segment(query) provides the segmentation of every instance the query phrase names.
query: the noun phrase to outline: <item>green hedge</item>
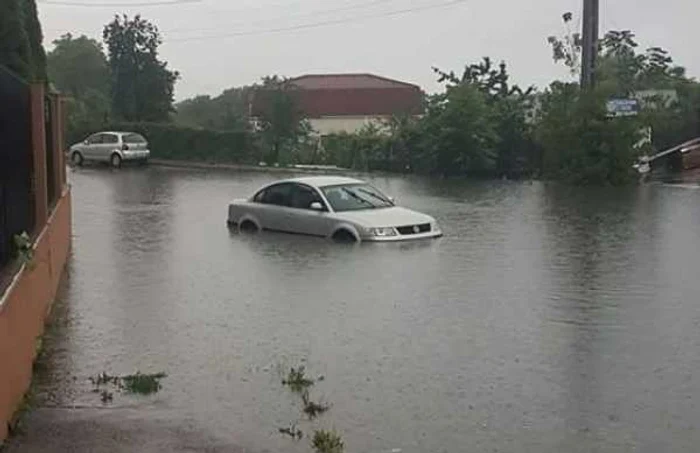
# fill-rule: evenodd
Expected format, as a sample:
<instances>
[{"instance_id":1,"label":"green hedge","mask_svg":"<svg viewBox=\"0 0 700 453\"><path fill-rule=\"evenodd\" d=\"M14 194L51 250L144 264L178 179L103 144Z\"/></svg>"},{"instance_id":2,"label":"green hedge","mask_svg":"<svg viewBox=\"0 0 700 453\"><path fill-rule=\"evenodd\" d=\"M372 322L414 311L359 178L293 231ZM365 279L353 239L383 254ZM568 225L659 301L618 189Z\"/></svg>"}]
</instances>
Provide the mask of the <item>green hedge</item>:
<instances>
[{"instance_id":1,"label":"green hedge","mask_svg":"<svg viewBox=\"0 0 700 453\"><path fill-rule=\"evenodd\" d=\"M157 159L189 160L202 162L223 163L257 164L259 157L250 135L243 131L219 131L189 128L173 124L151 123L112 123L100 128L100 130L125 131L141 133L148 140L152 158ZM83 133L75 141L81 140L91 134L99 131L91 130Z\"/></svg>"}]
</instances>

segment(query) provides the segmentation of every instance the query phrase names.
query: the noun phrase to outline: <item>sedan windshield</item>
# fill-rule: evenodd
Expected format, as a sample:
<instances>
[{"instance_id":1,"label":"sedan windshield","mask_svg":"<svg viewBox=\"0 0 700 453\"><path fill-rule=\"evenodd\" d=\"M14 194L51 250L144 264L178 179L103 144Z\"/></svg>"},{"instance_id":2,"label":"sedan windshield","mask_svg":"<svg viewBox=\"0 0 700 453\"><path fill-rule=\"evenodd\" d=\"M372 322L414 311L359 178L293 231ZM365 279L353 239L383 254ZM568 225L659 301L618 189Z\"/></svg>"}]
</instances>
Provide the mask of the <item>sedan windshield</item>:
<instances>
[{"instance_id":1,"label":"sedan windshield","mask_svg":"<svg viewBox=\"0 0 700 453\"><path fill-rule=\"evenodd\" d=\"M370 185L364 184L350 184L322 187L321 189L334 211L338 212L369 209L374 209L392 207L393 203L388 197Z\"/></svg>"}]
</instances>

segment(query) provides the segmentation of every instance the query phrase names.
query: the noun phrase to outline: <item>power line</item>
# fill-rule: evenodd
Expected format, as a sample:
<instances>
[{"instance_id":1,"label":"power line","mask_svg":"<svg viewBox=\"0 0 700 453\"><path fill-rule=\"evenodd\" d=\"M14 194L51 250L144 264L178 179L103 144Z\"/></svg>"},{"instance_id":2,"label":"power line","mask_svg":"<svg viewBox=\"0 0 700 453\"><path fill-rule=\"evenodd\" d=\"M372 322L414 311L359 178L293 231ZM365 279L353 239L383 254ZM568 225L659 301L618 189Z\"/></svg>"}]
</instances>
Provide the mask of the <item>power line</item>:
<instances>
[{"instance_id":1,"label":"power line","mask_svg":"<svg viewBox=\"0 0 700 453\"><path fill-rule=\"evenodd\" d=\"M271 17L260 20L252 21L241 21L229 22L225 25L227 26L239 24L248 24L265 23L277 20L284 19L308 17L327 15L333 13L363 9L370 7L397 1L395 0L372 0L365 2L356 4L352 4L330 9L312 11L305 13ZM212 27L207 27L205 28L178 28L167 30L163 30L163 33L184 33L200 31L212 31ZM238 10L234 12L246 12L252 10Z\"/></svg>"},{"instance_id":2,"label":"power line","mask_svg":"<svg viewBox=\"0 0 700 453\"><path fill-rule=\"evenodd\" d=\"M416 12L448 7L467 2L468 0L454 0L452 1L421 7L390 11L385 13L360 16L355 17L303 24L287 27L274 28L213 35L170 39L166 39L166 42L180 42L202 40L215 39L244 36L276 33L323 27L328 26L355 22L370 19L397 16Z\"/></svg>"},{"instance_id":3,"label":"power line","mask_svg":"<svg viewBox=\"0 0 700 453\"><path fill-rule=\"evenodd\" d=\"M176 5L192 3L200 3L204 0L160 0L149 2L119 3L92 3L76 1L50 0L40 0L39 3L42 4L60 6L95 7L107 7L111 8L118 7L138 7L159 6Z\"/></svg>"}]
</instances>

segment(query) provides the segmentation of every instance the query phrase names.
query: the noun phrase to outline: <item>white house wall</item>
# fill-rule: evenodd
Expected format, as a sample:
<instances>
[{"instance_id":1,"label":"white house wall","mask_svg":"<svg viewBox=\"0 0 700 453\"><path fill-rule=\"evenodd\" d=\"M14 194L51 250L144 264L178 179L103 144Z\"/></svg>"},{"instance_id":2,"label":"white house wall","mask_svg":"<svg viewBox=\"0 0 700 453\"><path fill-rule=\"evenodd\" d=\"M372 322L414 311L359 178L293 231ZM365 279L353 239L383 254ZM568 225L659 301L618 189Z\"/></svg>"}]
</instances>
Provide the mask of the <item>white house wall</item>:
<instances>
[{"instance_id":1,"label":"white house wall","mask_svg":"<svg viewBox=\"0 0 700 453\"><path fill-rule=\"evenodd\" d=\"M317 134L322 136L341 132L352 133L356 133L369 124L373 124L381 129L386 118L365 116L345 116L341 117L325 117L308 119L313 129Z\"/></svg>"}]
</instances>

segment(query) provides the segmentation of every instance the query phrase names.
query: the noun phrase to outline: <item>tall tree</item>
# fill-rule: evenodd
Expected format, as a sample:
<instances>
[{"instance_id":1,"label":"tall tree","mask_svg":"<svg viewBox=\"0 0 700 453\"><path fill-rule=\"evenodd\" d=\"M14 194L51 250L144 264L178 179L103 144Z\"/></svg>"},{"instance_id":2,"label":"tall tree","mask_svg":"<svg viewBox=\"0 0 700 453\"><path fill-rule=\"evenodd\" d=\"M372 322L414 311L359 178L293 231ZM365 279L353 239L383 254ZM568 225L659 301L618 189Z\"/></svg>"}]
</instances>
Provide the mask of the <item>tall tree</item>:
<instances>
[{"instance_id":1,"label":"tall tree","mask_svg":"<svg viewBox=\"0 0 700 453\"><path fill-rule=\"evenodd\" d=\"M74 38L71 34L67 34L54 41L54 49L48 53L47 58L50 79L57 89L67 96L67 139L72 142L79 140L86 134L99 129L108 122L110 115L109 88L110 79L107 61L100 44L96 41L85 36Z\"/></svg>"},{"instance_id":2,"label":"tall tree","mask_svg":"<svg viewBox=\"0 0 700 453\"><path fill-rule=\"evenodd\" d=\"M572 31L571 24L574 15L570 12L566 12L562 16L566 31L563 37L554 36L550 36L546 39L552 48L553 58L555 62L563 62L568 69L572 77L578 78L581 71L582 47L583 46L581 33Z\"/></svg>"},{"instance_id":3,"label":"tall tree","mask_svg":"<svg viewBox=\"0 0 700 453\"><path fill-rule=\"evenodd\" d=\"M30 81L46 81L46 58L42 43L43 39L40 24L38 19L35 0L3 0L0 4L0 63Z\"/></svg>"},{"instance_id":4,"label":"tall tree","mask_svg":"<svg viewBox=\"0 0 700 453\"><path fill-rule=\"evenodd\" d=\"M492 127L497 138L495 142L495 164L492 170L497 176L519 176L528 171L532 165L534 148L529 127L526 118L532 104L534 87L530 87L524 90L516 84L511 84L507 64L501 61L496 68L491 59L486 56L480 63L466 65L462 75L458 76L453 72L447 73L436 68L432 69L438 76L438 82L445 82L448 90L461 86L469 86L483 95Z\"/></svg>"},{"instance_id":5,"label":"tall tree","mask_svg":"<svg viewBox=\"0 0 700 453\"><path fill-rule=\"evenodd\" d=\"M263 85L255 91L258 98L255 102L260 106L259 119L259 126L263 145L267 151L265 159L268 163L276 163L288 161L292 155L310 135L310 126L303 113L299 108L294 94L295 86L285 79L277 76L263 78Z\"/></svg>"},{"instance_id":6,"label":"tall tree","mask_svg":"<svg viewBox=\"0 0 700 453\"><path fill-rule=\"evenodd\" d=\"M158 60L158 47L163 42L157 27L138 15L131 19L126 15L115 17L112 22L105 26L103 36L108 51L111 74L111 91L112 111L116 118L128 121L168 121L173 108L174 85L179 76L178 72L169 70L166 62Z\"/></svg>"},{"instance_id":7,"label":"tall tree","mask_svg":"<svg viewBox=\"0 0 700 453\"><path fill-rule=\"evenodd\" d=\"M75 38L69 33L53 41L54 47L47 55L49 78L61 92L76 97L80 97L91 90L107 95L109 91L110 76L106 57L103 52L100 43L83 35Z\"/></svg>"},{"instance_id":8,"label":"tall tree","mask_svg":"<svg viewBox=\"0 0 700 453\"><path fill-rule=\"evenodd\" d=\"M447 86L446 92L430 98L426 113L421 124L421 138L415 165L416 170L420 172L441 174L446 176L467 174L482 176L492 175L496 169L497 151L497 143L496 126L491 108L484 93L469 84Z\"/></svg>"},{"instance_id":9,"label":"tall tree","mask_svg":"<svg viewBox=\"0 0 700 453\"><path fill-rule=\"evenodd\" d=\"M543 151L543 173L546 178L563 180L576 184L624 184L634 180L635 176L632 166L638 156L634 145L640 141L640 122L638 118L620 118L613 121L607 117L605 102L612 94L601 86L590 92L583 92L579 89L578 84L554 82L542 96L536 132L537 140Z\"/></svg>"},{"instance_id":10,"label":"tall tree","mask_svg":"<svg viewBox=\"0 0 700 453\"><path fill-rule=\"evenodd\" d=\"M253 87L229 88L214 98L203 94L180 102L175 105L176 113L174 119L177 123L191 127L219 130L242 130L247 129L249 120L249 106L250 98L254 89Z\"/></svg>"},{"instance_id":11,"label":"tall tree","mask_svg":"<svg viewBox=\"0 0 700 453\"><path fill-rule=\"evenodd\" d=\"M22 2L24 9L24 16L25 26L28 36L31 61L32 79L38 81L47 81L46 55L43 45L43 36L38 16L36 4L36 0L26 0Z\"/></svg>"}]
</instances>

